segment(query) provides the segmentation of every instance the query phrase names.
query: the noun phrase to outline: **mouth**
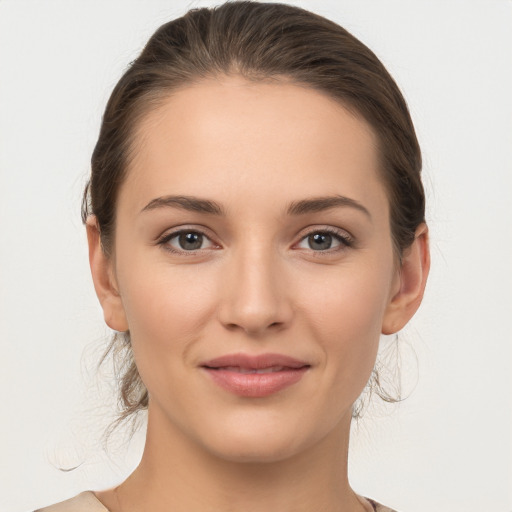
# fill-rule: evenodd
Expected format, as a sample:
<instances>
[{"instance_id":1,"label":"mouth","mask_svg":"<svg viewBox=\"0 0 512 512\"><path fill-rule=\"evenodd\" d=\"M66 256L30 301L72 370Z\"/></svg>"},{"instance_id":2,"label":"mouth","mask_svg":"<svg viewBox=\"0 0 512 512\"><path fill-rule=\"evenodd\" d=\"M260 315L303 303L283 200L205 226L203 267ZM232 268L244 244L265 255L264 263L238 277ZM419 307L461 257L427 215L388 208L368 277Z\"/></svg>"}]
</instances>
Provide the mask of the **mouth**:
<instances>
[{"instance_id":1,"label":"mouth","mask_svg":"<svg viewBox=\"0 0 512 512\"><path fill-rule=\"evenodd\" d=\"M220 370L239 373L244 374L260 374L273 373L287 370L289 367L281 366L277 366L265 368L258 369L233 366L226 367L211 367L208 369L215 370Z\"/></svg>"},{"instance_id":2,"label":"mouth","mask_svg":"<svg viewBox=\"0 0 512 512\"><path fill-rule=\"evenodd\" d=\"M254 356L243 354L230 354L202 363L201 368L209 375L213 382L228 392L244 397L261 398L272 395L300 381L311 365L306 362L280 354L265 354Z\"/></svg>"}]
</instances>

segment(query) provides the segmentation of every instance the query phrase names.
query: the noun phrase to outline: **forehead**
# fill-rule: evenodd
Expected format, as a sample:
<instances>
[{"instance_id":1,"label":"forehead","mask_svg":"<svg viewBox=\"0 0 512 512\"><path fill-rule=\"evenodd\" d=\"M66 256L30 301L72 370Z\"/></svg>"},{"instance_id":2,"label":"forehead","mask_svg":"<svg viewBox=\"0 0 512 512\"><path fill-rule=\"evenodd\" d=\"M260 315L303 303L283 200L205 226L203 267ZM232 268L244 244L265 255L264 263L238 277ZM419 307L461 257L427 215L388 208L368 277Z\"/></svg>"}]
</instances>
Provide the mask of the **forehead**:
<instances>
[{"instance_id":1,"label":"forehead","mask_svg":"<svg viewBox=\"0 0 512 512\"><path fill-rule=\"evenodd\" d=\"M370 202L386 194L379 178L377 140L372 128L361 118L354 115L332 98L317 90L284 81L270 82L251 82L239 77L223 77L203 81L174 91L159 107L149 112L139 125L135 136L132 157L121 193L140 208L153 198L167 194L189 194L213 196L222 203L245 194L248 201L262 195L280 201L292 201L307 195L351 195Z\"/></svg>"}]
</instances>

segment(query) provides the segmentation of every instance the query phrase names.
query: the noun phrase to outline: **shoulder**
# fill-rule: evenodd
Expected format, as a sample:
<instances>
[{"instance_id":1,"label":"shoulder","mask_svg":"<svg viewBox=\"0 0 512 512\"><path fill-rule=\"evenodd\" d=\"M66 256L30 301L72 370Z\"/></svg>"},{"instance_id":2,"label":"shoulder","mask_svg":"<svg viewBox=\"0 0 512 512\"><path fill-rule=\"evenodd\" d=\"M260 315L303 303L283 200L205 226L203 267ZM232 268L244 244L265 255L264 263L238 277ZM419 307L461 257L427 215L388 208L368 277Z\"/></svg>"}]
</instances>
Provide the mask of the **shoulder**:
<instances>
[{"instance_id":1,"label":"shoulder","mask_svg":"<svg viewBox=\"0 0 512 512\"><path fill-rule=\"evenodd\" d=\"M397 512L395 510L380 504L373 500L369 498L365 498L373 507L375 512Z\"/></svg>"},{"instance_id":2,"label":"shoulder","mask_svg":"<svg viewBox=\"0 0 512 512\"><path fill-rule=\"evenodd\" d=\"M101 503L91 491L85 491L74 497L65 501L34 511L36 512L109 512Z\"/></svg>"}]
</instances>

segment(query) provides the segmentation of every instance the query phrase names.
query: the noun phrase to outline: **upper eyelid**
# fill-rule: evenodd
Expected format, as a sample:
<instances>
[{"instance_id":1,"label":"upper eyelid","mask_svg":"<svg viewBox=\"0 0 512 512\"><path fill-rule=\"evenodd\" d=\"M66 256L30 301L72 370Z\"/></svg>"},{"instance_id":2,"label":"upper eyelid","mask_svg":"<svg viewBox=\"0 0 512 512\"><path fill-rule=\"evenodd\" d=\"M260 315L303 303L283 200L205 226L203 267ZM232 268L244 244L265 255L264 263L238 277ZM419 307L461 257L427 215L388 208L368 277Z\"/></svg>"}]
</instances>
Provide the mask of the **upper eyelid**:
<instances>
[{"instance_id":1,"label":"upper eyelid","mask_svg":"<svg viewBox=\"0 0 512 512\"><path fill-rule=\"evenodd\" d=\"M163 234L157 238L156 245L171 253L185 255L193 255L205 250L217 249L220 245L209 236L201 230L188 228L179 228ZM210 247L190 250L175 247L169 242L183 233L195 233L199 234L207 239L211 245Z\"/></svg>"},{"instance_id":2,"label":"upper eyelid","mask_svg":"<svg viewBox=\"0 0 512 512\"><path fill-rule=\"evenodd\" d=\"M300 236L300 241L314 233L327 233L339 236L341 238L348 239L355 242L355 238L348 230L332 226L323 226L320 225L316 226L311 226L305 229Z\"/></svg>"},{"instance_id":3,"label":"upper eyelid","mask_svg":"<svg viewBox=\"0 0 512 512\"><path fill-rule=\"evenodd\" d=\"M315 230L300 238L299 241L294 244L294 247L304 242L311 234L320 233L327 234L333 237L343 249L351 248L354 247L355 242L353 238L349 236L345 236L339 233L334 231L324 230ZM335 252L342 249L335 247L320 251L316 251L312 249L309 250L319 254L323 253L326 254L331 252Z\"/></svg>"},{"instance_id":4,"label":"upper eyelid","mask_svg":"<svg viewBox=\"0 0 512 512\"><path fill-rule=\"evenodd\" d=\"M210 230L203 226L196 227L186 226L187 225L173 228L166 230L161 234L157 236L156 241L159 242L163 240L173 238L173 237L183 233L196 233L200 234L204 236L213 242L213 238L211 234L209 234Z\"/></svg>"}]
</instances>

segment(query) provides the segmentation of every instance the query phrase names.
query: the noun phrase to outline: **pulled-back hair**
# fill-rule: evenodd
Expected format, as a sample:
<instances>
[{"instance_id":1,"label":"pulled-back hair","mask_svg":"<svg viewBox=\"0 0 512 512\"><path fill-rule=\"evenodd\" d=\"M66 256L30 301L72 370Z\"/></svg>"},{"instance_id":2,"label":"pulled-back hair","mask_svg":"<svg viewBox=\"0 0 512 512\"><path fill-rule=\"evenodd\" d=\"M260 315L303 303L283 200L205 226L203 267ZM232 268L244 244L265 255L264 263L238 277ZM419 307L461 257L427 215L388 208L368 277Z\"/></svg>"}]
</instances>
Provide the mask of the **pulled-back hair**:
<instances>
[{"instance_id":1,"label":"pulled-back hair","mask_svg":"<svg viewBox=\"0 0 512 512\"><path fill-rule=\"evenodd\" d=\"M226 75L238 75L252 81L285 80L323 92L363 119L373 128L378 140L381 178L386 188L390 209L390 227L397 260L414 241L416 228L424 221L424 192L420 177L421 153L406 103L393 79L373 52L338 24L298 7L283 4L235 1L212 8L193 9L182 17L162 25L149 40L139 57L131 63L115 87L106 106L99 137L92 156L90 180L85 189L82 206L82 216L84 223L89 215L95 215L101 235L102 248L107 256L112 254L116 217L117 198L135 147L134 141L141 118L160 106L173 91L204 79ZM148 393L138 373L131 350L129 332L115 335L106 353L113 351L119 369L121 420L148 406ZM378 394L386 401L393 401L393 397L383 391L378 384L378 376L374 373L373 381Z\"/></svg>"}]
</instances>

